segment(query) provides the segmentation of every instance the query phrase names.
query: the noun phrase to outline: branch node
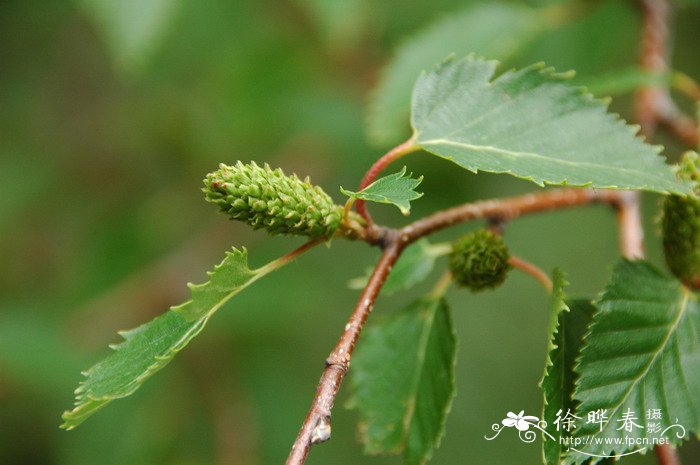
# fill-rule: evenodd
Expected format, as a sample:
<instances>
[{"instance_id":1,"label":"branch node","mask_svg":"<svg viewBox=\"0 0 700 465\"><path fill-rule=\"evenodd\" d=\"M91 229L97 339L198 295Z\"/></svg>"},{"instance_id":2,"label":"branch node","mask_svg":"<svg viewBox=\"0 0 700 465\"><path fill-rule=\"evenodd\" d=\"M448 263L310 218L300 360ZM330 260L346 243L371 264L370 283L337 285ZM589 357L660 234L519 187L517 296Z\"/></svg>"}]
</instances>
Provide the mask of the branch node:
<instances>
[{"instance_id":1,"label":"branch node","mask_svg":"<svg viewBox=\"0 0 700 465\"><path fill-rule=\"evenodd\" d=\"M339 360L332 360L337 357L333 354L325 360L325 365L327 369L338 369L344 375L346 374L349 368L349 361L347 357L343 358Z\"/></svg>"},{"instance_id":2,"label":"branch node","mask_svg":"<svg viewBox=\"0 0 700 465\"><path fill-rule=\"evenodd\" d=\"M330 416L325 416L320 418L317 423L312 432L310 440L311 444L314 445L322 443L328 441L331 437L331 420Z\"/></svg>"},{"instance_id":3,"label":"branch node","mask_svg":"<svg viewBox=\"0 0 700 465\"><path fill-rule=\"evenodd\" d=\"M507 223L507 219L503 216L493 216L488 218L488 229L497 234L501 235L505 232L505 228Z\"/></svg>"},{"instance_id":4,"label":"branch node","mask_svg":"<svg viewBox=\"0 0 700 465\"><path fill-rule=\"evenodd\" d=\"M377 234L377 243L382 250L386 249L390 245L398 240L400 236L399 231L391 228L381 227L375 227Z\"/></svg>"}]
</instances>

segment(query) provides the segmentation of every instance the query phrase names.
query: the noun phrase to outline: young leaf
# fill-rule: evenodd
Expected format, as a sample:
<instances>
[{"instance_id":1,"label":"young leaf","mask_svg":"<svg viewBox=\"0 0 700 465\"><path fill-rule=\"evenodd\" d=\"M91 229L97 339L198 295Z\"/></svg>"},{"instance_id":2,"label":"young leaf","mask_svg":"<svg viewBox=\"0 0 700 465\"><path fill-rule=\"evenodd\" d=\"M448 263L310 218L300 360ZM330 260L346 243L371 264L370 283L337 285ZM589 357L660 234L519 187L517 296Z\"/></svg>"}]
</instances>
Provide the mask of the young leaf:
<instances>
[{"instance_id":1,"label":"young leaf","mask_svg":"<svg viewBox=\"0 0 700 465\"><path fill-rule=\"evenodd\" d=\"M360 429L367 453L403 453L407 463L411 465L424 464L438 446L444 431L445 420L455 393L454 381L455 373L456 340L448 307L445 301L439 298L424 298L385 320L379 325L369 329L354 357L351 371L354 394L349 403L350 407L360 409Z\"/></svg>"},{"instance_id":2,"label":"young leaf","mask_svg":"<svg viewBox=\"0 0 700 465\"><path fill-rule=\"evenodd\" d=\"M464 55L471 52L504 60L528 43L546 24L544 10L537 11L521 4L500 2L486 2L475 5L471 5L462 11L447 15L401 45L393 58L382 71L379 83L372 93L368 117L368 131L370 139L378 145L387 145L398 142L408 136L409 128L406 122L410 112L410 97L415 78L423 69L428 69L450 53Z\"/></svg>"},{"instance_id":3,"label":"young leaf","mask_svg":"<svg viewBox=\"0 0 700 465\"><path fill-rule=\"evenodd\" d=\"M616 439L628 439L651 442L654 437L667 437L671 443L678 444L683 436L700 430L700 316L696 296L678 282L665 276L649 264L641 261L633 262L623 260L615 268L611 279L597 305L598 310L594 316L576 367L578 378L575 385L574 399L579 402L576 415L582 418L572 434L576 437L587 437L587 441L566 456L565 464L583 463L593 455L592 464L599 462L598 456L615 455L631 450L627 442L615 443ZM587 412L604 409L608 420L606 424L586 423ZM648 418L648 411L660 410L660 418ZM633 424L623 422L626 416ZM610 439L612 441L600 441L595 438ZM633 450L649 446L635 446Z\"/></svg>"},{"instance_id":4,"label":"young leaf","mask_svg":"<svg viewBox=\"0 0 700 465\"><path fill-rule=\"evenodd\" d=\"M665 193L689 193L690 185L677 180L671 167L665 164L656 147L649 146L634 135L636 130L614 115L606 113L606 105L565 82L571 75L558 74L541 64L505 73L492 81L497 63L470 56L459 60L451 59L419 78L414 88L412 114L415 143L427 151L451 161L473 172L484 171L509 174L535 182L539 185L552 184L605 188L640 189Z\"/></svg>"},{"instance_id":5,"label":"young leaf","mask_svg":"<svg viewBox=\"0 0 700 465\"><path fill-rule=\"evenodd\" d=\"M112 400L129 396L137 390L143 382L163 367L202 330L213 314L232 297L258 279L285 264L289 261L281 258L253 271L248 266L246 249L238 250L234 248L232 252L227 252L225 259L209 274L209 281L198 285L188 284L192 293L192 299L175 307L145 324L129 331L120 332L124 342L109 346L116 351L83 373L86 377L75 391L76 397L75 407L63 414L64 423L61 427L69 430L76 427L92 414Z\"/></svg>"},{"instance_id":6,"label":"young leaf","mask_svg":"<svg viewBox=\"0 0 700 465\"><path fill-rule=\"evenodd\" d=\"M409 246L401 255L397 262L394 266L381 291L382 295L390 295L402 290L407 290L425 279L433 269L435 261L439 256L448 254L452 248L447 244L442 244L432 245L427 239L422 238ZM364 288L373 269L369 268L364 276L353 279L349 283L350 289L360 289Z\"/></svg>"},{"instance_id":7,"label":"young leaf","mask_svg":"<svg viewBox=\"0 0 700 465\"><path fill-rule=\"evenodd\" d=\"M360 191L354 192L340 188L341 192L348 197L380 203L392 204L398 207L403 215L408 215L410 212L410 201L420 198L423 194L413 190L422 182L423 176L416 179L411 178L412 173L405 177L406 171L405 165L402 170L396 173L382 177L378 179Z\"/></svg>"},{"instance_id":8,"label":"young leaf","mask_svg":"<svg viewBox=\"0 0 700 465\"><path fill-rule=\"evenodd\" d=\"M554 438L543 437L543 456L545 465L559 465L561 457L566 448L560 441L563 431L551 429L558 412L575 411L575 406L571 397L574 389L574 382L575 378L574 367L575 361L579 354L583 337L590 322L595 308L589 300L575 300L566 302L563 289L566 284L563 274L559 270L555 270L553 279L552 308L550 327L550 338L544 376L540 383L544 399L542 417L550 428L546 429Z\"/></svg>"}]
</instances>

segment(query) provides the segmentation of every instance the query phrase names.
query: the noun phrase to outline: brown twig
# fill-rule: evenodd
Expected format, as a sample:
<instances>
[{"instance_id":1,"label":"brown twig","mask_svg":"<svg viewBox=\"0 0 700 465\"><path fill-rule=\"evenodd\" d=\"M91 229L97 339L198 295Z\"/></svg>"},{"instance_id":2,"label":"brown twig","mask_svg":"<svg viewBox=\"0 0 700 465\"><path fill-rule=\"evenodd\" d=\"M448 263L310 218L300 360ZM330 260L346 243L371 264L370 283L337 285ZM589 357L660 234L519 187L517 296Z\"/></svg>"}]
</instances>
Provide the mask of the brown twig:
<instances>
[{"instance_id":1,"label":"brown twig","mask_svg":"<svg viewBox=\"0 0 700 465\"><path fill-rule=\"evenodd\" d=\"M623 192L615 192L618 221L620 250L623 256L631 259L644 257L644 233L641 213L639 192L629 191Z\"/></svg>"},{"instance_id":2,"label":"brown twig","mask_svg":"<svg viewBox=\"0 0 700 465\"><path fill-rule=\"evenodd\" d=\"M310 409L304 421L287 460L287 465L303 465L312 445L327 441L330 437L330 426L331 412L337 392L348 369L355 344L384 282L403 249L410 243L422 237L455 224L470 220L485 218L492 220L512 219L525 214L534 213L597 202L618 206L616 192L572 189L553 189L548 191L501 199L484 201L466 204L439 212L417 221L401 229L379 228L380 235L378 243L384 247L384 252L361 295L337 344L328 357Z\"/></svg>"},{"instance_id":3,"label":"brown twig","mask_svg":"<svg viewBox=\"0 0 700 465\"><path fill-rule=\"evenodd\" d=\"M675 449L671 448L671 446L667 444L659 445L655 446L655 451L658 461L660 465L681 465L680 459Z\"/></svg>"},{"instance_id":4,"label":"brown twig","mask_svg":"<svg viewBox=\"0 0 700 465\"><path fill-rule=\"evenodd\" d=\"M642 68L652 73L664 73L668 70L670 6L666 0L640 0L643 18L643 26L641 39L640 62ZM668 113L670 98L667 90L657 87L649 87L640 89L635 98L637 116L643 134L650 140L660 122L678 130L677 115L672 116ZM623 254L629 257L643 257L642 241L643 235L638 193L628 198L620 211L619 219L621 231ZM660 465L680 465L680 460L676 451L667 444L655 446L656 454ZM696 132L694 145L698 145Z\"/></svg>"},{"instance_id":5,"label":"brown twig","mask_svg":"<svg viewBox=\"0 0 700 465\"><path fill-rule=\"evenodd\" d=\"M697 122L680 111L671 98L667 88L655 86L648 86L638 90L635 100L638 121L641 126L643 134L649 139L655 132L659 124L667 128L680 140L692 147L697 147L699 138ZM668 72L667 58L669 54L669 36L670 6L667 0L639 0L643 16L643 27L641 41L640 65L642 69L652 74L662 74ZM698 91L696 86L688 85L688 80L681 80L687 93L692 99Z\"/></svg>"},{"instance_id":6,"label":"brown twig","mask_svg":"<svg viewBox=\"0 0 700 465\"><path fill-rule=\"evenodd\" d=\"M680 140L687 145L694 148L698 146L700 136L698 128L698 123L692 118L684 114L674 103L667 92L659 96L658 107L656 107L656 118L660 124L666 128Z\"/></svg>"},{"instance_id":7,"label":"brown twig","mask_svg":"<svg viewBox=\"0 0 700 465\"><path fill-rule=\"evenodd\" d=\"M527 214L594 203L606 203L617 208L621 251L627 258L640 258L644 256L642 227L639 192L629 191L601 191L581 189L557 189L520 196L465 204L435 213L397 230L377 227L373 222L362 201L356 202L358 212L367 222L367 234L362 238L371 244L378 244L384 248L384 252L360 297L340 339L328 358L311 406L287 460L287 465L303 465L312 445L329 440L331 412L337 392L348 369L355 344L384 282L403 249L415 240L458 223L483 218L500 223ZM644 13L644 30L642 44L642 67L651 72L666 72L666 62L669 7L664 0L641 0ZM645 135L650 138L659 123L670 124L662 117L664 101L668 105L668 92L664 89L650 87L639 90L636 97L638 120ZM367 172L360 185L360 189L369 185L388 164L404 155L418 149L410 138L380 158ZM681 465L676 452L668 446L657 446L656 451L661 465ZM543 272L535 272L530 264L516 258L514 266L530 272L550 289L552 284Z\"/></svg>"},{"instance_id":8,"label":"brown twig","mask_svg":"<svg viewBox=\"0 0 700 465\"><path fill-rule=\"evenodd\" d=\"M639 0L643 18L643 26L640 47L640 65L643 70L652 74L662 74L667 72L668 40L670 12L670 6L666 0ZM664 99L665 89L657 86L646 86L639 89L636 94L635 101L638 122L641 126L643 134L649 137L655 132L658 120L659 103Z\"/></svg>"},{"instance_id":9,"label":"brown twig","mask_svg":"<svg viewBox=\"0 0 700 465\"><path fill-rule=\"evenodd\" d=\"M502 220L511 220L522 215L598 202L619 206L619 192L603 190L573 189L552 189L542 192L538 192L514 197L481 201L465 204L435 213L408 225L400 230L402 240L407 243L412 242L424 236L455 224L471 220L484 218Z\"/></svg>"},{"instance_id":10,"label":"brown twig","mask_svg":"<svg viewBox=\"0 0 700 465\"><path fill-rule=\"evenodd\" d=\"M287 465L299 465L303 464L312 445L323 442L330 439L331 429L330 422L332 409L337 392L350 364L350 359L357 340L367 318L372 309L377 296L393 265L398 258L404 246L401 241L393 239L388 247L384 251L354 309L337 344L326 360L326 365L318 385L312 404L286 462Z\"/></svg>"}]
</instances>

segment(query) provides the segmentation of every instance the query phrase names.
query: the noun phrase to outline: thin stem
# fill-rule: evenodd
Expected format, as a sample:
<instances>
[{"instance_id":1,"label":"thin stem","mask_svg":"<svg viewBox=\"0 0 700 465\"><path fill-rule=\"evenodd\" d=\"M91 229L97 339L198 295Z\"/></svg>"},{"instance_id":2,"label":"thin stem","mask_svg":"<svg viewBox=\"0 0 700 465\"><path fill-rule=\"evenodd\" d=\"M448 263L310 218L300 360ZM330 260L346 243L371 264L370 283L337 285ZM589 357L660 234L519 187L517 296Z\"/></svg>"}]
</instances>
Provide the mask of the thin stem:
<instances>
[{"instance_id":1,"label":"thin stem","mask_svg":"<svg viewBox=\"0 0 700 465\"><path fill-rule=\"evenodd\" d=\"M667 443L662 445L658 445L655 447L655 451L658 461L660 465L681 465L681 461L675 449L671 448Z\"/></svg>"},{"instance_id":2,"label":"thin stem","mask_svg":"<svg viewBox=\"0 0 700 465\"><path fill-rule=\"evenodd\" d=\"M320 443L330 439L331 431L330 421L332 408L341 383L349 367L351 356L360 333L384 282L403 249L403 244L395 238L391 238L360 297L337 344L326 360L326 366L323 372L310 409L304 421L286 462L287 465L302 465L306 458L312 445Z\"/></svg>"},{"instance_id":3,"label":"thin stem","mask_svg":"<svg viewBox=\"0 0 700 465\"><path fill-rule=\"evenodd\" d=\"M434 257L439 257L447 255L452 252L453 248L451 242L441 242L443 243L430 244L427 248L427 255Z\"/></svg>"},{"instance_id":4,"label":"thin stem","mask_svg":"<svg viewBox=\"0 0 700 465\"><path fill-rule=\"evenodd\" d=\"M550 294L552 293L553 283L547 274L540 268L535 265L516 256L511 256L507 262L513 267L528 274L538 281L546 290Z\"/></svg>"},{"instance_id":5,"label":"thin stem","mask_svg":"<svg viewBox=\"0 0 700 465\"><path fill-rule=\"evenodd\" d=\"M637 93L635 99L635 104L637 111L637 119L641 126L643 135L650 139L660 124L666 127L680 140L692 147L698 146L699 138L697 122L685 115L677 107L669 95L668 89L657 86L648 86L640 89ZM643 24L641 45L640 64L642 69L648 73L661 75L668 72L667 58L669 54L669 38L670 4L665 0L640 0L640 4L643 15ZM680 73L673 75L671 84L678 87L692 98L698 96L698 90L692 79L684 79Z\"/></svg>"},{"instance_id":6,"label":"thin stem","mask_svg":"<svg viewBox=\"0 0 700 465\"><path fill-rule=\"evenodd\" d=\"M294 250L254 271L258 271L261 275L274 270L292 261L305 252L326 240L323 238L318 238L309 241Z\"/></svg>"},{"instance_id":7,"label":"thin stem","mask_svg":"<svg viewBox=\"0 0 700 465\"><path fill-rule=\"evenodd\" d=\"M430 294L431 297L436 298L442 297L446 292L453 280L451 270L446 270L441 276L436 283L433 288Z\"/></svg>"},{"instance_id":8,"label":"thin stem","mask_svg":"<svg viewBox=\"0 0 700 465\"><path fill-rule=\"evenodd\" d=\"M667 61L670 12L670 6L666 0L639 0L642 13L643 24L640 47L640 65L643 71L653 74L662 74L668 71ZM658 112L666 90L658 86L647 86L642 88L636 93L635 100L638 121L641 126L643 134L648 138L652 136L656 129L658 122Z\"/></svg>"},{"instance_id":9,"label":"thin stem","mask_svg":"<svg viewBox=\"0 0 700 465\"><path fill-rule=\"evenodd\" d=\"M673 71L671 79L671 83L672 87L682 93L694 102L700 102L700 84L688 75L680 71Z\"/></svg>"},{"instance_id":10,"label":"thin stem","mask_svg":"<svg viewBox=\"0 0 700 465\"><path fill-rule=\"evenodd\" d=\"M654 117L657 122L665 127L675 135L682 142L693 148L698 146L699 133L698 132L698 122L692 118L683 113L677 106L666 89L664 89L655 97L656 101L652 103L655 113Z\"/></svg>"},{"instance_id":11,"label":"thin stem","mask_svg":"<svg viewBox=\"0 0 700 465\"><path fill-rule=\"evenodd\" d=\"M352 207L356 199L354 197L350 197L346 202L344 206L342 222L347 222Z\"/></svg>"},{"instance_id":12,"label":"thin stem","mask_svg":"<svg viewBox=\"0 0 700 465\"><path fill-rule=\"evenodd\" d=\"M669 38L670 4L665 0L642 0L640 4L642 9L643 21L640 60L643 69L655 73L664 73L668 70L667 60L669 53ZM640 197L637 192L635 195L629 195L621 205L619 216L623 254L629 258L643 257L643 231L641 222ZM663 109L668 108L670 99L665 89L651 87L640 90L635 96L638 120L643 134L650 139L654 133L658 122L662 122L668 125L670 120L662 118ZM676 451L667 444L655 446L655 451L660 465L680 465L680 460ZM694 140L697 146L697 128Z\"/></svg>"},{"instance_id":13,"label":"thin stem","mask_svg":"<svg viewBox=\"0 0 700 465\"><path fill-rule=\"evenodd\" d=\"M644 233L640 205L640 197L638 192L630 191L618 192L619 201L616 204L617 208L620 248L622 255L630 259L639 258L644 258Z\"/></svg>"},{"instance_id":14,"label":"thin stem","mask_svg":"<svg viewBox=\"0 0 700 465\"><path fill-rule=\"evenodd\" d=\"M363 189L373 182L381 172L385 168L394 161L420 148L416 145L414 135L411 138L392 149L376 161L369 169L364 176L359 186L358 191ZM364 200L357 200L356 205L357 212L364 218L367 223L367 227L371 228L374 224L370 215L366 208Z\"/></svg>"}]
</instances>

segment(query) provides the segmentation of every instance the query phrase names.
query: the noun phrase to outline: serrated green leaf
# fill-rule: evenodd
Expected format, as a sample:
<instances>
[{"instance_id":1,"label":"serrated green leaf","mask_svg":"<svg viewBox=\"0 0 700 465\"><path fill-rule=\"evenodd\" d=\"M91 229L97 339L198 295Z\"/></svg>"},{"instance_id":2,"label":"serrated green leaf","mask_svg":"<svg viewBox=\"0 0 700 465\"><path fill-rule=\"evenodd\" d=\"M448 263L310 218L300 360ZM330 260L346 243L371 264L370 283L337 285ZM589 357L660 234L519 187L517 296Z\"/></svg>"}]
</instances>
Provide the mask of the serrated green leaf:
<instances>
[{"instance_id":1,"label":"serrated green leaf","mask_svg":"<svg viewBox=\"0 0 700 465\"><path fill-rule=\"evenodd\" d=\"M448 254L452 249L449 244L440 244L432 245L427 239L422 238L409 246L401 255L383 286L381 290L382 295L390 295L402 290L407 290L419 283L428 277L434 266L435 260L440 256ZM368 281L373 269L369 267L364 276L353 279L348 284L351 289L363 289Z\"/></svg>"},{"instance_id":2,"label":"serrated green leaf","mask_svg":"<svg viewBox=\"0 0 700 465\"><path fill-rule=\"evenodd\" d=\"M564 287L569 284L565 279L565 274L558 269L554 269L552 284L552 292L549 331L549 338L544 373L540 385L543 395L543 411L542 418L548 425L552 425L559 410L565 407L569 402L570 396L573 391L573 382L569 389L566 368L573 370L573 360L564 360L567 354L566 334L563 320L571 311L565 300ZM558 465L563 446L558 442L562 432L552 433L554 441L543 432L543 456L545 465Z\"/></svg>"},{"instance_id":3,"label":"serrated green leaf","mask_svg":"<svg viewBox=\"0 0 700 465\"><path fill-rule=\"evenodd\" d=\"M543 418L550 427L548 431L555 439L547 438L543 443L543 457L545 465L559 465L562 456L567 447L559 441L565 433L552 428L558 412L564 414L569 411L575 412L576 403L572 398L576 376L574 370L575 362L579 355L583 342L583 338L595 312L595 308L590 300L577 299L567 302L568 311L559 314L559 326L558 331L553 340L557 347L550 354L553 365L548 368L547 374L543 380L541 385L544 397L544 405Z\"/></svg>"},{"instance_id":4,"label":"serrated green leaf","mask_svg":"<svg viewBox=\"0 0 700 465\"><path fill-rule=\"evenodd\" d=\"M392 204L399 208L403 215L408 215L410 212L410 201L420 198L424 194L413 190L422 182L423 176L416 179L411 178L412 173L405 177L406 167L404 166L401 171L380 178L358 192L353 192L340 188L341 192L345 195L352 198L375 202L379 203Z\"/></svg>"},{"instance_id":5,"label":"serrated green leaf","mask_svg":"<svg viewBox=\"0 0 700 465\"><path fill-rule=\"evenodd\" d=\"M658 423L662 431L676 424L683 426L685 434L697 433L700 427L700 316L696 296L675 280L667 277L651 265L642 261L632 262L624 260L615 267L612 277L599 301L589 333L584 337L584 346L575 370L578 376L573 397L580 403L575 414L583 419L573 433L574 437L588 437L588 442L569 452L565 459L566 464L584 463L592 455L603 456L622 453L651 446L635 446L633 450L627 444L608 444L598 438L614 440L625 437L647 442L662 434L673 444L681 442L676 433L684 433L680 428L675 427L664 433L655 433L649 427L650 423ZM608 422L603 425L586 422L587 413L599 409L607 410ZM630 411L634 414L634 423L640 426L625 430L624 414ZM661 419L646 419L649 409L661 409ZM600 459L594 456L591 463L596 464Z\"/></svg>"},{"instance_id":6,"label":"serrated green leaf","mask_svg":"<svg viewBox=\"0 0 700 465\"><path fill-rule=\"evenodd\" d=\"M440 60L452 53L460 55L475 53L504 60L528 43L546 23L543 13L517 3L487 2L469 6L465 10L447 15L404 43L398 48L394 57L383 70L378 84L371 96L368 118L368 133L371 140L378 145L388 145L405 139L409 132L407 121L410 111L410 97L415 78L422 70L429 69Z\"/></svg>"},{"instance_id":7,"label":"serrated green leaf","mask_svg":"<svg viewBox=\"0 0 700 465\"><path fill-rule=\"evenodd\" d=\"M532 181L542 186L548 184L644 190L685 194L691 190L689 184L677 180L671 167L665 164L657 149L646 144L635 136L636 128L629 126L615 115L606 113L606 105L565 82L571 75L558 74L541 64L505 73L492 81L497 63L470 56L459 60L448 60L432 71L421 76L414 87L412 118L416 144L429 152L449 160L473 172L484 171L509 174Z\"/></svg>"},{"instance_id":8,"label":"serrated green leaf","mask_svg":"<svg viewBox=\"0 0 700 465\"><path fill-rule=\"evenodd\" d=\"M544 376L540 384L543 394L543 413L542 418L549 427L547 431L554 439L543 434L543 456L545 465L559 465L561 457L566 448L560 441L563 431L552 429L558 412L575 411L575 405L571 397L573 393L575 376L574 369L575 361L580 352L583 337L591 320L595 308L589 300L580 300L566 301L563 289L566 284L564 276L559 270L555 270L553 279L552 308L550 324L550 338Z\"/></svg>"},{"instance_id":9,"label":"serrated green leaf","mask_svg":"<svg viewBox=\"0 0 700 465\"><path fill-rule=\"evenodd\" d=\"M192 291L191 300L168 311L149 322L132 330L120 332L125 341L109 346L116 351L83 373L86 377L75 391L76 397L75 407L70 411L64 412L62 429L73 429L96 411L113 400L131 395L140 387L143 382L163 367L202 330L210 318L224 303L258 279L285 264L288 260L276 260L260 268L252 270L248 267L246 249L239 250L234 248L212 272L208 272L209 281L199 285L188 285Z\"/></svg>"},{"instance_id":10,"label":"serrated green leaf","mask_svg":"<svg viewBox=\"0 0 700 465\"><path fill-rule=\"evenodd\" d=\"M454 383L455 373L456 340L448 307L443 298L424 298L368 330L354 356L351 373L354 392L348 406L359 409L361 435L368 453L402 453L409 465L423 464L428 460L439 443L443 434L445 422L455 391Z\"/></svg>"}]
</instances>

